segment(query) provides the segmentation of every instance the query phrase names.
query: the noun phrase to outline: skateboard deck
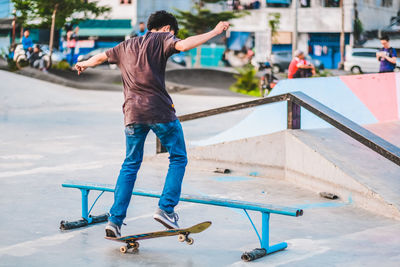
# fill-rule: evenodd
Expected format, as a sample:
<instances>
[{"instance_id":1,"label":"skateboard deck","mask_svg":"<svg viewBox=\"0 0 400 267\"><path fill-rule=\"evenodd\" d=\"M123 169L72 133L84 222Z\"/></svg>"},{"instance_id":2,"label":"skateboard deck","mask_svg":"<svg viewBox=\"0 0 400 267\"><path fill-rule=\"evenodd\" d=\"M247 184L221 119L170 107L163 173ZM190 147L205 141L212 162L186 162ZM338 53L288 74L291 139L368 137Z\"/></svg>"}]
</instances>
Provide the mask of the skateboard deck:
<instances>
[{"instance_id":1,"label":"skateboard deck","mask_svg":"<svg viewBox=\"0 0 400 267\"><path fill-rule=\"evenodd\" d=\"M119 238L111 237L104 237L107 239L114 241L126 243L126 245L119 248L122 253L126 253L130 249L136 250L139 248L139 244L137 241L141 240L178 235L178 241L182 242L186 241L190 245L194 244L194 239L188 236L193 233L199 233L207 229L211 225L211 221L206 221L195 225L188 228L174 229L169 229L161 231L152 232L133 235L125 236Z\"/></svg>"}]
</instances>

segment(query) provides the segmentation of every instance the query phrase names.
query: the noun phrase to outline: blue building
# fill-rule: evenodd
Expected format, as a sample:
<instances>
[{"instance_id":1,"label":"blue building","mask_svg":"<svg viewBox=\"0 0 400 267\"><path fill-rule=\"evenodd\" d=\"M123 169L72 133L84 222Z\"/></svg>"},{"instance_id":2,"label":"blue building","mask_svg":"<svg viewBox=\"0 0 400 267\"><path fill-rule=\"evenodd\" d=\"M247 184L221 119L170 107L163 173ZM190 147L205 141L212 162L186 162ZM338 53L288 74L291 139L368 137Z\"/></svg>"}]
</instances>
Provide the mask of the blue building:
<instances>
[{"instance_id":1,"label":"blue building","mask_svg":"<svg viewBox=\"0 0 400 267\"><path fill-rule=\"evenodd\" d=\"M13 6L12 5L11 0L0 0L0 50L7 49L10 44L12 27L12 10Z\"/></svg>"}]
</instances>

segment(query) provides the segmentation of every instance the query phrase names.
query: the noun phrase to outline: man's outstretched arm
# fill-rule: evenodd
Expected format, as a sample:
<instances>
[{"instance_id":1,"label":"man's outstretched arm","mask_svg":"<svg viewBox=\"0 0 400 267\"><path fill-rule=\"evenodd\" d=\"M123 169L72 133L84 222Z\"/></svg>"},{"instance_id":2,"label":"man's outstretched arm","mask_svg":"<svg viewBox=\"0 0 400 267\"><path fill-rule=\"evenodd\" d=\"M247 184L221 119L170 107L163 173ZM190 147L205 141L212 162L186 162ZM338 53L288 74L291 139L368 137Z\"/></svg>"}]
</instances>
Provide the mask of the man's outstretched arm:
<instances>
[{"instance_id":1,"label":"man's outstretched arm","mask_svg":"<svg viewBox=\"0 0 400 267\"><path fill-rule=\"evenodd\" d=\"M108 58L105 52L98 54L85 61L80 62L76 63L75 68L78 72L78 76L79 75L89 67L94 67L101 64L107 60Z\"/></svg>"},{"instance_id":2,"label":"man's outstretched arm","mask_svg":"<svg viewBox=\"0 0 400 267\"><path fill-rule=\"evenodd\" d=\"M216 36L227 30L229 27L229 22L221 21L223 22L219 22L215 28L209 32L202 34L189 37L183 40L179 41L175 44L175 49L179 51L186 51L194 48L206 42Z\"/></svg>"}]
</instances>

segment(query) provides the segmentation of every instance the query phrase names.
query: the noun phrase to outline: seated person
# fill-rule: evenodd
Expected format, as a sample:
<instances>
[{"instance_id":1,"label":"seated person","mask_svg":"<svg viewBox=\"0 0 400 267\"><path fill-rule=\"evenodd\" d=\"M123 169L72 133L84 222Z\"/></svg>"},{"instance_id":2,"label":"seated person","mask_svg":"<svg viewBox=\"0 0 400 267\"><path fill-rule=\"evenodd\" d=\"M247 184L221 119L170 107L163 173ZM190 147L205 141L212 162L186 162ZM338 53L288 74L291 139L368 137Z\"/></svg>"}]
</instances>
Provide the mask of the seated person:
<instances>
[{"instance_id":1,"label":"seated person","mask_svg":"<svg viewBox=\"0 0 400 267\"><path fill-rule=\"evenodd\" d=\"M310 77L314 75L315 75L315 67L310 63L306 61L305 56L303 52L299 50L298 50L296 51L295 52L295 57L291 62L288 69L288 79L297 78L301 78Z\"/></svg>"},{"instance_id":2,"label":"seated person","mask_svg":"<svg viewBox=\"0 0 400 267\"><path fill-rule=\"evenodd\" d=\"M28 59L30 65L34 68L40 68L38 69L44 72L48 72L47 71L45 67L45 61L43 58L43 54L41 50L40 49L39 45L35 45L35 46L32 53L30 55Z\"/></svg>"}]
</instances>

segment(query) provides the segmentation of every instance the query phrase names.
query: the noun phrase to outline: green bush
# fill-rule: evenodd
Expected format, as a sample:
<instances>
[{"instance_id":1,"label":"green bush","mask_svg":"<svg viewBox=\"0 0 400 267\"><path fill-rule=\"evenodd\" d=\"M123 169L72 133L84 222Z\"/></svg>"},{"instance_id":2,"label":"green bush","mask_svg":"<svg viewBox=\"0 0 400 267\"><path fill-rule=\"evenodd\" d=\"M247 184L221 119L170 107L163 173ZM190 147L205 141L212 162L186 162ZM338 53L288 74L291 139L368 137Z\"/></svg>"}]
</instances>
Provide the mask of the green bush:
<instances>
[{"instance_id":1,"label":"green bush","mask_svg":"<svg viewBox=\"0 0 400 267\"><path fill-rule=\"evenodd\" d=\"M316 69L316 74L312 77L328 77L333 76L331 72L327 70L322 70Z\"/></svg>"},{"instance_id":2,"label":"green bush","mask_svg":"<svg viewBox=\"0 0 400 267\"><path fill-rule=\"evenodd\" d=\"M17 66L14 60L10 59L7 59L7 62L9 70L13 72L18 70Z\"/></svg>"},{"instance_id":3,"label":"green bush","mask_svg":"<svg viewBox=\"0 0 400 267\"><path fill-rule=\"evenodd\" d=\"M259 91L258 89L258 85L259 81L257 77L256 76L257 71L252 64L248 64L244 66L244 67L235 69L240 73L238 75L234 75L234 76L237 80L234 84L230 86L230 89L235 92L239 92L242 91L248 93L252 91Z\"/></svg>"},{"instance_id":4,"label":"green bush","mask_svg":"<svg viewBox=\"0 0 400 267\"><path fill-rule=\"evenodd\" d=\"M70 66L68 62L64 60L61 61L56 64L53 64L52 68L62 70L66 70L70 69Z\"/></svg>"}]
</instances>

